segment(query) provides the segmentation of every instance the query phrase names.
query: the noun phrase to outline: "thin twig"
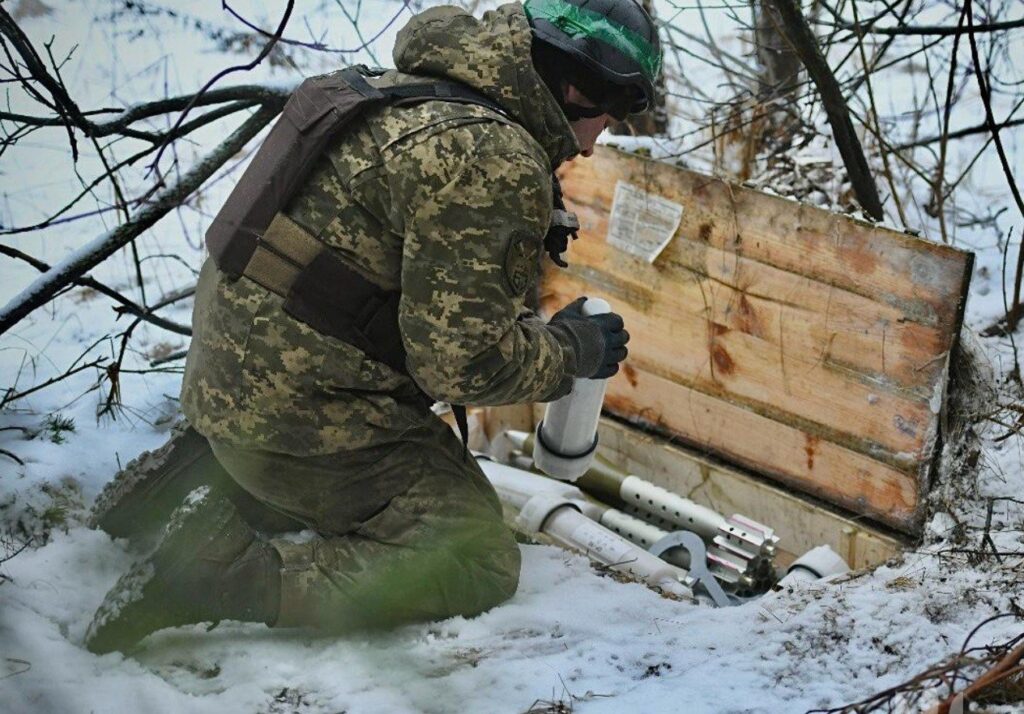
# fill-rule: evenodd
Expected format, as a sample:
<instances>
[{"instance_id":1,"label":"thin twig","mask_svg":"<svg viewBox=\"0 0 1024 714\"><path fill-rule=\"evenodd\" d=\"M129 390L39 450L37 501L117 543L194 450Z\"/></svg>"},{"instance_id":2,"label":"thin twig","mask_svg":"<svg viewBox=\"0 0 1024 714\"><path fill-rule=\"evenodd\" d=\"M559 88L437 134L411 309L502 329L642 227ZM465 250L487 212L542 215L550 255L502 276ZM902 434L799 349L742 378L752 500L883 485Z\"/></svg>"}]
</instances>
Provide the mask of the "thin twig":
<instances>
[{"instance_id":1,"label":"thin twig","mask_svg":"<svg viewBox=\"0 0 1024 714\"><path fill-rule=\"evenodd\" d=\"M409 0L402 0L402 4L397 13L374 35L360 45L350 49L332 48L319 42L306 42L280 36L277 41L283 44L301 47L319 52L338 54L351 54L359 52L367 48L387 32L409 6ZM255 32L268 38L274 35L252 23L232 8L227 2L223 2L223 8L244 25Z\"/></svg>"},{"instance_id":2,"label":"thin twig","mask_svg":"<svg viewBox=\"0 0 1024 714\"><path fill-rule=\"evenodd\" d=\"M121 306L120 311L133 315L159 327L175 333L191 337L191 328L153 314L157 307L146 308L141 306L102 283L88 276L84 276L74 279L73 284L92 289L112 299ZM0 244L0 253L16 259L23 260L42 273L51 269L50 265L9 246Z\"/></svg>"},{"instance_id":3,"label":"thin twig","mask_svg":"<svg viewBox=\"0 0 1024 714\"><path fill-rule=\"evenodd\" d=\"M131 222L123 224L80 249L59 264L50 269L0 311L0 334L4 333L24 317L48 302L55 295L148 229L170 211L178 206L265 127L280 111L280 105L264 105L248 119L220 145L183 176L179 182L164 190L148 205L136 214Z\"/></svg>"},{"instance_id":4,"label":"thin twig","mask_svg":"<svg viewBox=\"0 0 1024 714\"><path fill-rule=\"evenodd\" d=\"M965 128L942 134L930 136L894 146L895 150L902 150L925 146L941 141L944 139L949 140L958 139L985 132L990 132L990 127L988 123L985 123ZM1024 118L1020 118L1002 122L997 125L999 129L1011 128L1024 125Z\"/></svg>"},{"instance_id":5,"label":"thin twig","mask_svg":"<svg viewBox=\"0 0 1024 714\"><path fill-rule=\"evenodd\" d=\"M106 358L99 358L90 362L75 367L56 377L49 379L42 383L21 392L13 393L10 389L0 400L0 408L4 407L12 402L34 393L66 379L84 370L95 367L100 367Z\"/></svg>"},{"instance_id":6,"label":"thin twig","mask_svg":"<svg viewBox=\"0 0 1024 714\"><path fill-rule=\"evenodd\" d=\"M13 460L20 465L24 466L25 462L15 454L5 449L0 449L0 454L9 458ZM1 559L0 562L4 562Z\"/></svg>"},{"instance_id":7,"label":"thin twig","mask_svg":"<svg viewBox=\"0 0 1024 714\"><path fill-rule=\"evenodd\" d=\"M283 33L294 8L294 0L289 0L277 29L258 55L251 62L226 68L217 73L200 88L180 113L170 131L171 135L178 129L190 111L208 90L218 81L229 74L240 71L250 71L261 63L269 54ZM163 154L170 142L165 140L161 145L151 165L151 169L158 170L158 166ZM222 0L222 6L228 7L226 1Z\"/></svg>"},{"instance_id":8,"label":"thin twig","mask_svg":"<svg viewBox=\"0 0 1024 714\"><path fill-rule=\"evenodd\" d=\"M894 36L904 35L956 36L965 32L958 26L943 26L939 25L921 26L874 27L865 23L858 25L851 23L821 23L829 26L864 34L863 33ZM1024 18L1020 19L1010 20L971 26L965 31L971 35L989 33L1024 27Z\"/></svg>"}]
</instances>

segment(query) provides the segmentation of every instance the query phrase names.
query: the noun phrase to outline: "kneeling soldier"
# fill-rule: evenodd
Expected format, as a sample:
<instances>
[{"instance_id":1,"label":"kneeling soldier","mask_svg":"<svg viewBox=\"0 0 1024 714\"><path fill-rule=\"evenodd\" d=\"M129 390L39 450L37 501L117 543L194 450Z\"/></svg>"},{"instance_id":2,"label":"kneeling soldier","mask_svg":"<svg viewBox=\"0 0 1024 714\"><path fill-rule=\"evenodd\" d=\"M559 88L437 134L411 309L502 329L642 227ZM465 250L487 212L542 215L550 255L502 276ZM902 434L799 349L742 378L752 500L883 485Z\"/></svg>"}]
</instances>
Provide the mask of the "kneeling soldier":
<instances>
[{"instance_id":1,"label":"kneeling soldier","mask_svg":"<svg viewBox=\"0 0 1024 714\"><path fill-rule=\"evenodd\" d=\"M181 402L186 418L205 437L234 484L195 491L175 513L158 548L115 585L90 626L86 645L96 653L128 648L153 631L183 624L228 619L343 631L480 613L515 594L521 555L490 484L453 432L428 408L436 399L456 405L498 405L552 400L568 393L574 377L610 377L625 356L628 337L617 314L583 317L578 300L544 323L525 307L526 297L535 287L544 250L558 261L571 228L552 171L574 155L588 156L608 121L651 107L661 60L656 28L635 0L529 0L503 6L478 20L457 8L437 7L414 17L397 37L394 70L381 74L351 69L306 82L310 101L293 98L278 125L293 135L350 109L343 130L330 135L296 189L277 207L249 175L288 173L288 152L279 149L269 170L269 138L207 235L211 253L200 274ZM270 206L265 226L246 232L245 221ZM244 216L222 220L241 205Z\"/></svg>"}]
</instances>

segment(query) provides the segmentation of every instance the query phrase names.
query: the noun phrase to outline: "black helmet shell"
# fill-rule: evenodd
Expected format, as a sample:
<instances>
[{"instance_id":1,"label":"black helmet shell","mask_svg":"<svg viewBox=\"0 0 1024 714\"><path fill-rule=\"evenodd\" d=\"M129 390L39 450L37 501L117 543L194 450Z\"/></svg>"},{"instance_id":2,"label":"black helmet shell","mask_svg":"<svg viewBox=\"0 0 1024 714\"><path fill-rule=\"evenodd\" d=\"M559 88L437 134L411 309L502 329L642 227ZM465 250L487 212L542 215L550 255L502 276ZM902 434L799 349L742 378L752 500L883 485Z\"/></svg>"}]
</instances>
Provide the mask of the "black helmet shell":
<instances>
[{"instance_id":1,"label":"black helmet shell","mask_svg":"<svg viewBox=\"0 0 1024 714\"><path fill-rule=\"evenodd\" d=\"M536 38L574 57L607 83L639 89L638 98L630 109L634 113L646 110L655 103L655 82L661 69L661 49L656 27L652 19L636 0L526 0L524 8Z\"/></svg>"}]
</instances>

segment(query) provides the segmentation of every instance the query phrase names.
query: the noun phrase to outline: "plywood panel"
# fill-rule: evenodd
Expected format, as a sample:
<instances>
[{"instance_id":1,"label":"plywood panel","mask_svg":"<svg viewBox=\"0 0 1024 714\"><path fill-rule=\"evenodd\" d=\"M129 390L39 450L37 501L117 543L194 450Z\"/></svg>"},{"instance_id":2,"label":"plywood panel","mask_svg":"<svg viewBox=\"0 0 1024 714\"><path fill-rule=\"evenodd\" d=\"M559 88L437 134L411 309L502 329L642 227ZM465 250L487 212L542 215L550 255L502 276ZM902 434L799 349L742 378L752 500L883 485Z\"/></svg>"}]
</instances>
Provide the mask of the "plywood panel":
<instances>
[{"instance_id":1,"label":"plywood panel","mask_svg":"<svg viewBox=\"0 0 1024 714\"><path fill-rule=\"evenodd\" d=\"M932 459L951 349L959 329L972 255L859 221L607 148L600 148L590 160L572 162L561 176L567 202L579 215L583 229L568 255L570 269L547 268L541 306L549 313L580 294L605 296L624 317L633 338L627 367L610 383L607 408L620 416L645 421L700 447L850 509L910 532L919 524L920 491ZM672 241L652 264L611 247L605 239L616 181L621 179L684 206L682 222Z\"/></svg>"},{"instance_id":2,"label":"plywood panel","mask_svg":"<svg viewBox=\"0 0 1024 714\"><path fill-rule=\"evenodd\" d=\"M847 370L837 370L814 354L803 353L789 345L788 334L784 328L781 346L737 330L708 324L697 315L685 320L682 312L667 314L637 311L629 302L620 300L611 302L624 319L633 339L628 367L614 383L620 392L636 384L624 385L640 370L744 406L755 413L795 423L804 420L810 433L847 444L905 468L911 468L920 460L925 443L921 433L934 421L929 398L881 383L865 380ZM568 276L554 283L544 298L553 305L564 305L576 296L593 292L587 282ZM836 393L845 393L846 399L835 400ZM666 297L665 303L674 303L674 298Z\"/></svg>"},{"instance_id":3,"label":"plywood panel","mask_svg":"<svg viewBox=\"0 0 1024 714\"><path fill-rule=\"evenodd\" d=\"M610 383L605 402L606 410L658 428L661 432L677 434L690 445L719 455L735 463L778 480L800 490L897 528L914 520L919 500L918 481L906 473L869 456L776 420L664 378L634 368L629 378L617 378Z\"/></svg>"}]
</instances>

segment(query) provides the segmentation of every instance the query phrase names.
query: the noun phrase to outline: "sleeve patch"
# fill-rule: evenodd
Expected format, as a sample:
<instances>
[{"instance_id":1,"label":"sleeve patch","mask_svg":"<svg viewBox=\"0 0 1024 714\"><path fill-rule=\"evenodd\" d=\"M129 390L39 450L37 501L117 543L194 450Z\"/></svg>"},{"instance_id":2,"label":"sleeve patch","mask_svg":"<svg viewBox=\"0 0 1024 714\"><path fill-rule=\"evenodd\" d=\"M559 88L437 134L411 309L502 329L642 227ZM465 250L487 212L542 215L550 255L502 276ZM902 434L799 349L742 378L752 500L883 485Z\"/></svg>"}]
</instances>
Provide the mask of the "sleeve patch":
<instances>
[{"instance_id":1,"label":"sleeve patch","mask_svg":"<svg viewBox=\"0 0 1024 714\"><path fill-rule=\"evenodd\" d=\"M504 274L507 285L513 296L520 296L524 295L534 279L538 261L538 255L540 243L530 232L518 231L512 234L506 252L504 263Z\"/></svg>"}]
</instances>

